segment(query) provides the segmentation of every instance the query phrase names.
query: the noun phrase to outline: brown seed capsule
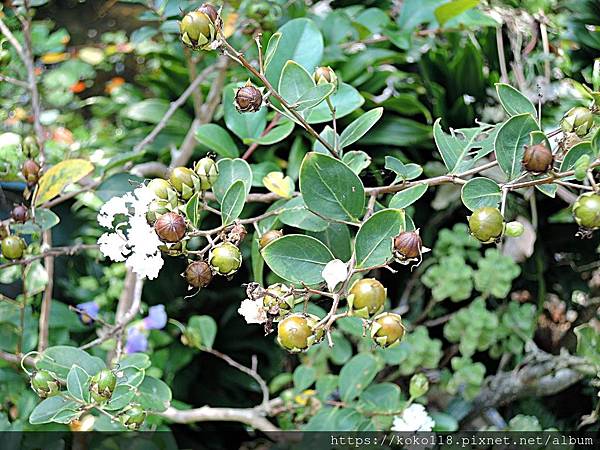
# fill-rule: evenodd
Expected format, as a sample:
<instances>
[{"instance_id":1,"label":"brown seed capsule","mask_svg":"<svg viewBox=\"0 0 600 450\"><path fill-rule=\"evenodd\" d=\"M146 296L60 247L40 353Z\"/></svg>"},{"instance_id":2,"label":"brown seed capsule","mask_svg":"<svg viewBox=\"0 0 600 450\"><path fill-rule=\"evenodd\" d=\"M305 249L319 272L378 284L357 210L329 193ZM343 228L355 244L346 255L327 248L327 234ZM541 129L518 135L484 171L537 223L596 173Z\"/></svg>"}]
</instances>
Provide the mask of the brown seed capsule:
<instances>
[{"instance_id":1,"label":"brown seed capsule","mask_svg":"<svg viewBox=\"0 0 600 450\"><path fill-rule=\"evenodd\" d=\"M210 266L206 262L202 261L195 261L188 265L186 269L184 274L187 281L189 285L198 288L202 288L207 286L211 282L213 275Z\"/></svg>"},{"instance_id":2,"label":"brown seed capsule","mask_svg":"<svg viewBox=\"0 0 600 450\"><path fill-rule=\"evenodd\" d=\"M243 113L248 112L257 112L261 108L263 100L262 94L260 90L249 82L246 85L238 89L235 94L234 103L235 106L238 111Z\"/></svg>"},{"instance_id":3,"label":"brown seed capsule","mask_svg":"<svg viewBox=\"0 0 600 450\"><path fill-rule=\"evenodd\" d=\"M23 164L22 169L22 173L25 179L28 184L36 184L39 178L40 167L35 161L31 160L26 160Z\"/></svg>"},{"instance_id":4,"label":"brown seed capsule","mask_svg":"<svg viewBox=\"0 0 600 450\"><path fill-rule=\"evenodd\" d=\"M552 168L553 161L554 159L551 150L546 147L544 143L524 147L525 149L523 160L523 164L526 170L538 173L547 171Z\"/></svg>"},{"instance_id":5,"label":"brown seed capsule","mask_svg":"<svg viewBox=\"0 0 600 450\"><path fill-rule=\"evenodd\" d=\"M394 249L397 254L397 257L406 259L417 258L421 255L422 241L418 231L407 231L399 234L394 240Z\"/></svg>"},{"instance_id":6,"label":"brown seed capsule","mask_svg":"<svg viewBox=\"0 0 600 450\"><path fill-rule=\"evenodd\" d=\"M185 236L186 226L185 220L181 215L172 212L168 212L159 217L156 221L154 227L156 232L160 239L166 242L174 243L180 241Z\"/></svg>"},{"instance_id":7,"label":"brown seed capsule","mask_svg":"<svg viewBox=\"0 0 600 450\"><path fill-rule=\"evenodd\" d=\"M283 232L280 230L270 230L262 235L260 239L259 244L261 249L263 248L270 243L283 236Z\"/></svg>"},{"instance_id":8,"label":"brown seed capsule","mask_svg":"<svg viewBox=\"0 0 600 450\"><path fill-rule=\"evenodd\" d=\"M11 216L14 221L19 223L23 223L27 221L28 217L28 210L25 206L21 205L16 205L11 212Z\"/></svg>"},{"instance_id":9,"label":"brown seed capsule","mask_svg":"<svg viewBox=\"0 0 600 450\"><path fill-rule=\"evenodd\" d=\"M219 16L217 9L212 5L208 3L204 3L196 10L207 15L213 23L214 24L218 24L220 19Z\"/></svg>"}]
</instances>

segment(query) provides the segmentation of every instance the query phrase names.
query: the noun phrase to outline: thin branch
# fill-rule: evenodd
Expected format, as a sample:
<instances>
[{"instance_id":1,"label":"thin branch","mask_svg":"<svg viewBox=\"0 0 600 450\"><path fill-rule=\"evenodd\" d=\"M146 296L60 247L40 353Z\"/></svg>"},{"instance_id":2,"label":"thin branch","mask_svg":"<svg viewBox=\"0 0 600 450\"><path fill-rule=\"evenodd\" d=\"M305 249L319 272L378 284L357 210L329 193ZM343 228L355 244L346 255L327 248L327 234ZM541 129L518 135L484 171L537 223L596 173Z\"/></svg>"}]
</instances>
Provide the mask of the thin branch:
<instances>
[{"instance_id":1,"label":"thin branch","mask_svg":"<svg viewBox=\"0 0 600 450\"><path fill-rule=\"evenodd\" d=\"M0 81L6 82L25 89L29 89L29 84L23 81L13 78L9 76L1 75L0 73Z\"/></svg>"},{"instance_id":2,"label":"thin branch","mask_svg":"<svg viewBox=\"0 0 600 450\"><path fill-rule=\"evenodd\" d=\"M266 127L261 134L261 137L264 136L276 126L281 116L279 113L276 113L273 118ZM259 145L257 142L253 142L248 148L244 154L241 159L248 160Z\"/></svg>"},{"instance_id":3,"label":"thin branch","mask_svg":"<svg viewBox=\"0 0 600 450\"><path fill-rule=\"evenodd\" d=\"M27 265L37 260L45 258L47 256L59 256L64 255L71 256L81 251L98 249L98 244L76 244L72 246L58 247L49 248L38 254L25 259L10 261L0 265L0 270L4 269L11 266L20 265Z\"/></svg>"},{"instance_id":4,"label":"thin branch","mask_svg":"<svg viewBox=\"0 0 600 450\"><path fill-rule=\"evenodd\" d=\"M44 267L46 271L48 280L43 295L41 305L39 320L38 351L42 352L48 347L48 338L49 326L54 278L54 256L51 254L47 254L44 258ZM52 237L51 230L44 230L42 237L42 244L43 248L52 246Z\"/></svg>"}]
</instances>

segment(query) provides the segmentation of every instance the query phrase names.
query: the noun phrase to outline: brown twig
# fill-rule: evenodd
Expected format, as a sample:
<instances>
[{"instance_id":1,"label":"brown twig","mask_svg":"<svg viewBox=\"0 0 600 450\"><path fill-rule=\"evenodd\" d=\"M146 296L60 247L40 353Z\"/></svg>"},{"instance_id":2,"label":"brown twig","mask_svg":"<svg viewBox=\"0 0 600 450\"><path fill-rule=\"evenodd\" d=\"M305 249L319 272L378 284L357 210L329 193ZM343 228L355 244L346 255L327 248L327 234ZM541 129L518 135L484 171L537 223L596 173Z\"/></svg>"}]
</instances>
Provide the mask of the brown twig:
<instances>
[{"instance_id":1,"label":"brown twig","mask_svg":"<svg viewBox=\"0 0 600 450\"><path fill-rule=\"evenodd\" d=\"M64 255L70 256L81 251L90 250L94 250L98 248L98 244L76 244L72 246L58 247L49 248L43 251L40 254L32 256L26 259L10 261L0 265L0 270L4 269L11 266L20 265L27 265L37 260L45 258L47 256L55 256L53 257Z\"/></svg>"},{"instance_id":2,"label":"brown twig","mask_svg":"<svg viewBox=\"0 0 600 450\"><path fill-rule=\"evenodd\" d=\"M275 113L274 117L272 119L266 127L261 134L261 137L264 136L276 126L279 121L280 117L281 117L279 113ZM248 148L241 158L244 160L248 160L256 149L257 149L259 145L257 142L253 142Z\"/></svg>"},{"instance_id":3,"label":"brown twig","mask_svg":"<svg viewBox=\"0 0 600 450\"><path fill-rule=\"evenodd\" d=\"M48 344L48 332L51 308L53 290L54 264L54 256L51 254L46 254L44 258L44 265L48 279L43 295L41 305L39 320L38 351L43 352L46 348ZM43 247L50 247L52 244L52 239L51 230L44 230L42 237L42 243Z\"/></svg>"}]
</instances>

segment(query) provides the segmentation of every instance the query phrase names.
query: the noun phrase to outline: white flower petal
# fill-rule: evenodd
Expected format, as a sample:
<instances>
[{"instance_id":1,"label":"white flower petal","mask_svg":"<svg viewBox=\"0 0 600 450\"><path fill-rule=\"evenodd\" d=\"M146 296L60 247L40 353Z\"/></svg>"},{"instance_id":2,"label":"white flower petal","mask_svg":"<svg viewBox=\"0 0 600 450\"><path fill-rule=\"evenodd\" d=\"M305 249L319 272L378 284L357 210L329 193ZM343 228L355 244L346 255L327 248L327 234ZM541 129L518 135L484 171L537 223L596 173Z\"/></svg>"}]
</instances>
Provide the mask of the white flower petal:
<instances>
[{"instance_id":1,"label":"white flower petal","mask_svg":"<svg viewBox=\"0 0 600 450\"><path fill-rule=\"evenodd\" d=\"M126 259L126 266L132 269L132 271L142 277L146 277L149 279L156 279L164 263L160 253L150 256L140 253L134 252Z\"/></svg>"},{"instance_id":2,"label":"white flower petal","mask_svg":"<svg viewBox=\"0 0 600 450\"><path fill-rule=\"evenodd\" d=\"M432 430L435 425L434 421L428 414L424 406L420 404L413 404L406 408L400 416L395 416L391 430L399 432L430 431Z\"/></svg>"},{"instance_id":3,"label":"white flower petal","mask_svg":"<svg viewBox=\"0 0 600 450\"><path fill-rule=\"evenodd\" d=\"M98 240L99 248L103 255L117 262L125 261L125 256L130 252L127 248L127 242L124 237L117 233L103 233Z\"/></svg>"},{"instance_id":4,"label":"white flower petal","mask_svg":"<svg viewBox=\"0 0 600 450\"><path fill-rule=\"evenodd\" d=\"M338 259L334 259L328 263L325 267L322 272L322 278L326 281L329 291L333 292L336 286L341 282L345 281L348 275L348 269L345 263Z\"/></svg>"},{"instance_id":5,"label":"white flower petal","mask_svg":"<svg viewBox=\"0 0 600 450\"><path fill-rule=\"evenodd\" d=\"M262 302L255 301L248 299L242 301L238 310L238 313L243 316L248 324L254 324L252 323L260 324L264 323L267 319L266 311L262 305Z\"/></svg>"},{"instance_id":6,"label":"white flower petal","mask_svg":"<svg viewBox=\"0 0 600 450\"><path fill-rule=\"evenodd\" d=\"M111 228L114 217L118 214L128 214L128 208L125 201L122 197L113 197L103 205L100 210L98 216L98 221L100 225L106 228Z\"/></svg>"}]
</instances>

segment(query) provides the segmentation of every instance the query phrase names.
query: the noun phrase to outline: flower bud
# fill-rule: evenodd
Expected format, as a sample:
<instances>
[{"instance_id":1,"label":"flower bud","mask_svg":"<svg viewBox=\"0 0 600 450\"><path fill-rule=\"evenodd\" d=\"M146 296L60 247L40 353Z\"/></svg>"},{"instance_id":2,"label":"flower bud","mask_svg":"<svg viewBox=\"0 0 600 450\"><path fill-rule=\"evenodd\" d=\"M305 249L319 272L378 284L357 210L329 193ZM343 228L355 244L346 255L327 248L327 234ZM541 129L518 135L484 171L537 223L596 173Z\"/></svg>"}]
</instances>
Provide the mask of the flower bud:
<instances>
[{"instance_id":1,"label":"flower bud","mask_svg":"<svg viewBox=\"0 0 600 450\"><path fill-rule=\"evenodd\" d=\"M270 243L278 239L283 236L283 232L279 230L272 230L265 232L260 238L259 245L261 250L265 247Z\"/></svg>"},{"instance_id":2,"label":"flower bud","mask_svg":"<svg viewBox=\"0 0 600 450\"><path fill-rule=\"evenodd\" d=\"M525 147L524 155L522 161L524 166L527 171L538 173L546 172L552 168L554 158L551 150L547 148L545 144L541 143Z\"/></svg>"},{"instance_id":3,"label":"flower bud","mask_svg":"<svg viewBox=\"0 0 600 450\"><path fill-rule=\"evenodd\" d=\"M124 426L130 430L138 430L143 423L146 417L146 412L140 405L136 404L131 404L119 415L119 419Z\"/></svg>"},{"instance_id":4,"label":"flower bud","mask_svg":"<svg viewBox=\"0 0 600 450\"><path fill-rule=\"evenodd\" d=\"M172 243L179 242L185 236L186 228L185 219L180 214L169 212L160 216L156 221L154 227L159 238L165 242Z\"/></svg>"},{"instance_id":5,"label":"flower bud","mask_svg":"<svg viewBox=\"0 0 600 450\"><path fill-rule=\"evenodd\" d=\"M489 207L483 207L474 211L468 220L471 234L480 241L484 243L490 243L502 236L504 229L504 224L503 217L497 208Z\"/></svg>"},{"instance_id":6,"label":"flower bud","mask_svg":"<svg viewBox=\"0 0 600 450\"><path fill-rule=\"evenodd\" d=\"M29 158L36 158L39 154L39 148L37 140L34 136L28 136L23 139L22 144L22 149L25 155Z\"/></svg>"},{"instance_id":7,"label":"flower bud","mask_svg":"<svg viewBox=\"0 0 600 450\"><path fill-rule=\"evenodd\" d=\"M323 330L316 330L316 326L319 321L319 317L309 314L293 314L288 316L279 322L277 332L277 341L281 347L293 353L305 351L313 345L321 340L323 336Z\"/></svg>"},{"instance_id":8,"label":"flower bud","mask_svg":"<svg viewBox=\"0 0 600 450\"><path fill-rule=\"evenodd\" d=\"M189 264L186 269L184 273L185 278L189 285L195 288L202 288L207 286L211 281L213 276L212 271L210 267L206 262L202 261L196 261Z\"/></svg>"},{"instance_id":9,"label":"flower bud","mask_svg":"<svg viewBox=\"0 0 600 450\"><path fill-rule=\"evenodd\" d=\"M321 66L316 69L313 74L313 79L317 85L327 83L332 83L337 89L338 83L338 78L334 71L331 67L327 66Z\"/></svg>"},{"instance_id":10,"label":"flower bud","mask_svg":"<svg viewBox=\"0 0 600 450\"><path fill-rule=\"evenodd\" d=\"M379 313L383 310L387 292L383 285L377 280L373 278L368 278L364 279L358 280L351 287L347 298L348 304L353 314L363 318L368 318Z\"/></svg>"},{"instance_id":11,"label":"flower bud","mask_svg":"<svg viewBox=\"0 0 600 450\"><path fill-rule=\"evenodd\" d=\"M38 182L39 176L40 168L38 164L33 160L29 159L24 162L22 168L22 173L25 179L28 184L34 184Z\"/></svg>"},{"instance_id":12,"label":"flower bud","mask_svg":"<svg viewBox=\"0 0 600 450\"><path fill-rule=\"evenodd\" d=\"M12 209L11 213L11 217L15 222L22 223L26 222L28 218L29 213L27 208L23 205L17 205Z\"/></svg>"},{"instance_id":13,"label":"flower bud","mask_svg":"<svg viewBox=\"0 0 600 450\"><path fill-rule=\"evenodd\" d=\"M411 398L415 399L420 397L426 394L429 389L429 382L426 376L421 373L417 373L412 376L410 381L409 388L409 393Z\"/></svg>"},{"instance_id":14,"label":"flower bud","mask_svg":"<svg viewBox=\"0 0 600 450\"><path fill-rule=\"evenodd\" d=\"M594 123L593 114L587 107L573 107L563 117L560 124L562 130L567 133L575 133L577 136L582 137L588 134Z\"/></svg>"},{"instance_id":15,"label":"flower bud","mask_svg":"<svg viewBox=\"0 0 600 450\"><path fill-rule=\"evenodd\" d=\"M385 348L396 345L401 341L405 333L405 329L402 323L401 316L395 313L382 313L374 318L371 328L371 336L377 345Z\"/></svg>"},{"instance_id":16,"label":"flower bud","mask_svg":"<svg viewBox=\"0 0 600 450\"><path fill-rule=\"evenodd\" d=\"M414 231L408 231L400 233L394 240L394 249L395 255L398 259L403 260L419 258L422 253L422 241L418 230Z\"/></svg>"},{"instance_id":17,"label":"flower bud","mask_svg":"<svg viewBox=\"0 0 600 450\"><path fill-rule=\"evenodd\" d=\"M505 234L510 237L518 237L522 235L524 231L524 225L517 221L513 221L508 223L507 222L505 229Z\"/></svg>"},{"instance_id":18,"label":"flower bud","mask_svg":"<svg viewBox=\"0 0 600 450\"><path fill-rule=\"evenodd\" d=\"M263 304L269 315L281 318L287 315L292 309L296 303L296 299L291 288L279 283L268 286L266 295L263 298Z\"/></svg>"},{"instance_id":19,"label":"flower bud","mask_svg":"<svg viewBox=\"0 0 600 450\"><path fill-rule=\"evenodd\" d=\"M183 44L195 50L206 50L204 51L214 50L218 45L217 30L221 25L221 21L215 9L212 5L204 4L198 10L190 12L185 15L180 23L180 36ZM214 16L215 20L212 19Z\"/></svg>"},{"instance_id":20,"label":"flower bud","mask_svg":"<svg viewBox=\"0 0 600 450\"><path fill-rule=\"evenodd\" d=\"M185 167L177 167L172 170L169 180L171 184L181 195L184 200L187 200L192 197L196 188L200 186L200 182L198 177L194 171Z\"/></svg>"},{"instance_id":21,"label":"flower bud","mask_svg":"<svg viewBox=\"0 0 600 450\"><path fill-rule=\"evenodd\" d=\"M51 372L42 369L33 373L30 379L30 383L32 388L40 398L46 398L54 395L60 391L60 385L58 381Z\"/></svg>"},{"instance_id":22,"label":"flower bud","mask_svg":"<svg viewBox=\"0 0 600 450\"><path fill-rule=\"evenodd\" d=\"M151 190L156 196L158 199L170 201L175 198L177 194L171 185L168 181L160 178L155 178L148 183L147 188Z\"/></svg>"},{"instance_id":23,"label":"flower bud","mask_svg":"<svg viewBox=\"0 0 600 450\"><path fill-rule=\"evenodd\" d=\"M236 90L234 100L234 104L236 108L240 113L251 112L255 112L259 111L263 103L263 98L261 90L248 81L246 85Z\"/></svg>"},{"instance_id":24,"label":"flower bud","mask_svg":"<svg viewBox=\"0 0 600 450\"><path fill-rule=\"evenodd\" d=\"M600 228L600 194L593 192L588 192L581 195L576 201L573 206L573 214L575 220L579 226L587 230L595 230Z\"/></svg>"},{"instance_id":25,"label":"flower bud","mask_svg":"<svg viewBox=\"0 0 600 450\"><path fill-rule=\"evenodd\" d=\"M236 246L229 242L224 242L212 248L209 254L209 264L214 272L226 276L231 276L240 268L242 260L240 251Z\"/></svg>"},{"instance_id":26,"label":"flower bud","mask_svg":"<svg viewBox=\"0 0 600 450\"><path fill-rule=\"evenodd\" d=\"M200 349L202 345L202 337L200 331L197 327L186 327L182 335L181 336L181 340L182 344L189 347L196 348Z\"/></svg>"},{"instance_id":27,"label":"flower bud","mask_svg":"<svg viewBox=\"0 0 600 450\"><path fill-rule=\"evenodd\" d=\"M93 399L98 403L103 403L107 401L111 398L116 386L117 379L115 374L110 369L103 369L90 379L90 383L89 390Z\"/></svg>"},{"instance_id":28,"label":"flower bud","mask_svg":"<svg viewBox=\"0 0 600 450\"><path fill-rule=\"evenodd\" d=\"M3 255L6 259L11 260L16 260L20 259L23 255L26 245L24 241L20 237L13 235L9 235L2 239L0 247Z\"/></svg>"},{"instance_id":29,"label":"flower bud","mask_svg":"<svg viewBox=\"0 0 600 450\"><path fill-rule=\"evenodd\" d=\"M210 189L215 183L218 177L218 171L217 166L215 162L212 158L206 157L199 160L196 164L194 170L198 176L200 180L200 188L204 191Z\"/></svg>"}]
</instances>

